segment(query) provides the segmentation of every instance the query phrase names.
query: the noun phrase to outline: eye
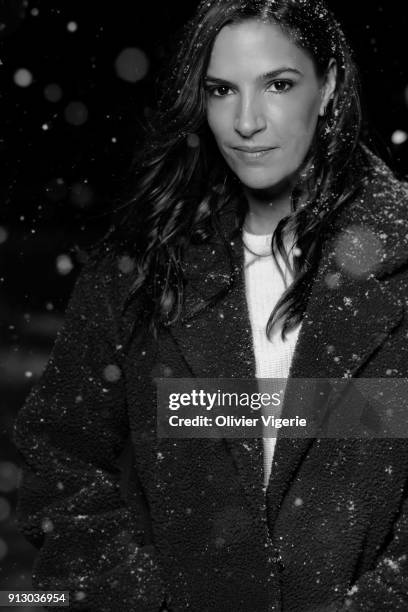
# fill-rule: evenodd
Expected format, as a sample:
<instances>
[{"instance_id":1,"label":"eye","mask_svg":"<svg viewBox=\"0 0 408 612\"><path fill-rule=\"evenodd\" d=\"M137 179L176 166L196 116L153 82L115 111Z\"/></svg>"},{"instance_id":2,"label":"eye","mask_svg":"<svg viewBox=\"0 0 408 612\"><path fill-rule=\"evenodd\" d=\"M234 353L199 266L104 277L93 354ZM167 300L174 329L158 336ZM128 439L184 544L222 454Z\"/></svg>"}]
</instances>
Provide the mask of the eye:
<instances>
[{"instance_id":1,"label":"eye","mask_svg":"<svg viewBox=\"0 0 408 612\"><path fill-rule=\"evenodd\" d=\"M225 97L228 93L228 91L231 91L231 87L229 87L226 85L216 85L218 86L204 85L205 89L209 96L211 96L214 98L225 98Z\"/></svg>"},{"instance_id":2,"label":"eye","mask_svg":"<svg viewBox=\"0 0 408 612\"><path fill-rule=\"evenodd\" d=\"M293 82L292 81L284 80L277 80L270 84L268 88L269 89L272 87L276 87L276 91L273 93L279 93L277 94L285 93L290 90L293 86Z\"/></svg>"},{"instance_id":3,"label":"eye","mask_svg":"<svg viewBox=\"0 0 408 612\"><path fill-rule=\"evenodd\" d=\"M205 88L207 92L210 96L214 97L223 98L231 94L227 93L232 91L231 88L226 85L222 85L214 86L207 85ZM293 86L293 82L288 80L276 80L267 87L269 92L273 86L275 89L274 93L280 94L288 92Z\"/></svg>"},{"instance_id":4,"label":"eye","mask_svg":"<svg viewBox=\"0 0 408 612\"><path fill-rule=\"evenodd\" d=\"M214 87L208 86L207 85L206 90L210 96L217 97L224 97L227 95L228 91L232 91L231 90L228 86L218 86Z\"/></svg>"}]
</instances>

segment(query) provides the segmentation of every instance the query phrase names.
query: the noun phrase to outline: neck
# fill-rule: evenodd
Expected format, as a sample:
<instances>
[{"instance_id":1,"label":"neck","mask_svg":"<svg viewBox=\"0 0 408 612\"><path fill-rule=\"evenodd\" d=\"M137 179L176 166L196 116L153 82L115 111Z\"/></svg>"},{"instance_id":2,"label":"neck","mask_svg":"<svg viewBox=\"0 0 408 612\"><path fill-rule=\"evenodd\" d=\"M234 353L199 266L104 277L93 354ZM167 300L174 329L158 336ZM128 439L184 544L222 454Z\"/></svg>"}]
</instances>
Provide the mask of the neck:
<instances>
[{"instance_id":1,"label":"neck","mask_svg":"<svg viewBox=\"0 0 408 612\"><path fill-rule=\"evenodd\" d=\"M255 192L245 187L244 192L249 205L245 225L246 229L251 233L261 235L272 234L281 220L292 212L291 205L291 189L277 195L270 196L266 193Z\"/></svg>"}]
</instances>

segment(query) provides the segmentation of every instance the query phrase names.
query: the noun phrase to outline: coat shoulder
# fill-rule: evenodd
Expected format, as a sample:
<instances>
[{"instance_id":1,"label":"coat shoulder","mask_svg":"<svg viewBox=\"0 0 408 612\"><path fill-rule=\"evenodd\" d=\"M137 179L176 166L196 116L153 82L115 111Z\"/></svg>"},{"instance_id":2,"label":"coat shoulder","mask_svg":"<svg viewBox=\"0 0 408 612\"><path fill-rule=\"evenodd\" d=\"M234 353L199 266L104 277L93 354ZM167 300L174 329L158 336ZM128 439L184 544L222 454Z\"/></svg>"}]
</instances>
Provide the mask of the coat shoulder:
<instances>
[{"instance_id":1,"label":"coat shoulder","mask_svg":"<svg viewBox=\"0 0 408 612\"><path fill-rule=\"evenodd\" d=\"M372 271L379 277L391 274L399 270L408 263L408 182L398 179L389 167L377 156L367 149L369 165L367 172L359 193L352 202L347 205L340 216L339 225L341 231L351 233L359 250L367 256L367 252L371 252L375 263Z\"/></svg>"},{"instance_id":2,"label":"coat shoulder","mask_svg":"<svg viewBox=\"0 0 408 612\"><path fill-rule=\"evenodd\" d=\"M82 310L86 309L89 314L93 309L95 320L107 317L119 326L126 325L126 320L129 319L129 325L133 325L133 322L141 317L141 310L144 306L142 299L137 296L128 301L133 286L137 278L137 269L134 259L126 255L118 255L111 251L100 253L94 251L89 255L78 276L71 300L72 306Z\"/></svg>"}]
</instances>

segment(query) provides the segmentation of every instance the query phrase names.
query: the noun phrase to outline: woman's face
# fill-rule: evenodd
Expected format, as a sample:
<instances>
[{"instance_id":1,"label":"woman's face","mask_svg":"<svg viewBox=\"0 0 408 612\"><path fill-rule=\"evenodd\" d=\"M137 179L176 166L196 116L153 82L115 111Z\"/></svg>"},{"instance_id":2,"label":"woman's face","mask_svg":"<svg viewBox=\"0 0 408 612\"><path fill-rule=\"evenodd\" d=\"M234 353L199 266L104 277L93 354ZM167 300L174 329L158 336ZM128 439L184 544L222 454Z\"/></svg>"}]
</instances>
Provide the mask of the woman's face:
<instances>
[{"instance_id":1,"label":"woman's face","mask_svg":"<svg viewBox=\"0 0 408 612\"><path fill-rule=\"evenodd\" d=\"M335 88L336 76L335 63L332 59L327 76L322 82L318 79L312 59L286 36L278 26L260 21L250 20L241 23L225 26L219 33L215 40L205 81L206 85L207 119L220 151L228 165L246 187L253 189L269 189L273 191L292 182L310 147L319 117L324 111Z\"/></svg>"}]
</instances>

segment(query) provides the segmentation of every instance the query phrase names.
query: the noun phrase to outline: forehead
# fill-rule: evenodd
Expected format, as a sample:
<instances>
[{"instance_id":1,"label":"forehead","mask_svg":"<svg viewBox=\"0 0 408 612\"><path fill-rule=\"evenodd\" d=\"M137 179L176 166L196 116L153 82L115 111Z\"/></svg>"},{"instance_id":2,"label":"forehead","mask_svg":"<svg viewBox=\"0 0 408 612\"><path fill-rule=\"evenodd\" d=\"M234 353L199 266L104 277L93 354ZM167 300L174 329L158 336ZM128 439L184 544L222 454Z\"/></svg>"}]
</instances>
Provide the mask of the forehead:
<instances>
[{"instance_id":1,"label":"forehead","mask_svg":"<svg viewBox=\"0 0 408 612\"><path fill-rule=\"evenodd\" d=\"M218 34L214 43L207 72L213 76L228 78L232 79L234 75L243 76L270 71L284 66L296 68L304 73L313 72L313 62L307 53L294 43L288 35L276 24L253 19L225 26Z\"/></svg>"}]
</instances>

